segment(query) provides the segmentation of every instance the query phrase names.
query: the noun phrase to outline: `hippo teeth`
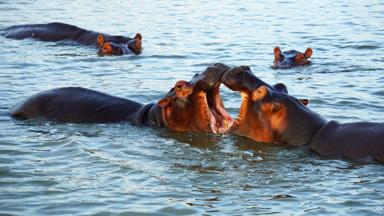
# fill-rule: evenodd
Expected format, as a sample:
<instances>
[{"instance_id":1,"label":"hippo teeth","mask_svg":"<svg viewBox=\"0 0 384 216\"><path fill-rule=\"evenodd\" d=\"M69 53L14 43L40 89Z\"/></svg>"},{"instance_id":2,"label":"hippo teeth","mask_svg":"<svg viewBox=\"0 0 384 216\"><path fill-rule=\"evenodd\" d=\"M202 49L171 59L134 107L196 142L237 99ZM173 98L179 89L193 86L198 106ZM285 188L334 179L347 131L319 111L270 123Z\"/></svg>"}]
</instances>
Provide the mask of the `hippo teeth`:
<instances>
[{"instance_id":1,"label":"hippo teeth","mask_svg":"<svg viewBox=\"0 0 384 216\"><path fill-rule=\"evenodd\" d=\"M234 122L234 120L231 116L225 109L223 102L220 95L220 84L213 89L212 90L210 95L211 101L211 106L216 119L216 126L219 134L220 133L224 133L231 127Z\"/></svg>"},{"instance_id":2,"label":"hippo teeth","mask_svg":"<svg viewBox=\"0 0 384 216\"><path fill-rule=\"evenodd\" d=\"M212 130L214 133L218 133L216 118L214 113L214 109L213 111L210 107L208 110L209 110L210 118L210 126Z\"/></svg>"},{"instance_id":3,"label":"hippo teeth","mask_svg":"<svg viewBox=\"0 0 384 216\"><path fill-rule=\"evenodd\" d=\"M209 127L212 133L216 133L216 131L217 131L215 127L216 123L216 121L212 113L207 99L206 94L207 93L203 92L199 95L200 105L201 103L204 111L205 112L201 114L205 117L202 119L204 119L208 129Z\"/></svg>"},{"instance_id":4,"label":"hippo teeth","mask_svg":"<svg viewBox=\"0 0 384 216\"><path fill-rule=\"evenodd\" d=\"M235 130L240 126L243 119L246 114L247 109L249 100L249 94L250 93L241 91L240 93L242 100L239 112L237 117L234 121L230 129L231 130Z\"/></svg>"},{"instance_id":5,"label":"hippo teeth","mask_svg":"<svg viewBox=\"0 0 384 216\"><path fill-rule=\"evenodd\" d=\"M207 92L205 91L200 92L198 95L201 105L203 109L201 114L205 120L204 125L205 123L212 133L225 133L232 125L234 121L227 111L226 111L220 96L219 91L219 84L212 89Z\"/></svg>"}]
</instances>

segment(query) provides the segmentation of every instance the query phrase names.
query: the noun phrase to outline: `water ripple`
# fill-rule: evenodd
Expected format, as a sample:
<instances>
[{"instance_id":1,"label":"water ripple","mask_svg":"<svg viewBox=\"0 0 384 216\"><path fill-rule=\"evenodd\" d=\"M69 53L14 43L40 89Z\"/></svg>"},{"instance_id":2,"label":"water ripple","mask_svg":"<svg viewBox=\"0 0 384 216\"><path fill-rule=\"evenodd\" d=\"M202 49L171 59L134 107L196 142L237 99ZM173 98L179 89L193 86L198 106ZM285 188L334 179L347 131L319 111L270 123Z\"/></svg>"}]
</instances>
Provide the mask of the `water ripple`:
<instances>
[{"instance_id":1,"label":"water ripple","mask_svg":"<svg viewBox=\"0 0 384 216\"><path fill-rule=\"evenodd\" d=\"M101 215L110 214L133 215L298 215L328 214L347 215L384 215L382 164L370 161L351 161L340 158L327 158L319 156L306 147L288 148L272 144L258 143L241 136L183 133L160 129L136 127L126 124L60 124L35 120L21 122L10 118L8 109L27 96L46 89L64 86L81 86L146 103L155 102L164 96L177 80L187 80L213 63L222 62L231 66L250 65L257 76L269 83L284 82L294 96L310 99L309 107L328 119L342 122L361 121L383 122L383 66L383 2L378 0L368 2L316 1L309 3L305 1L254 2L222 1L219 7L216 2L204 2L140 1L127 7L125 2L95 2L86 0L69 5L66 1L0 1L2 18L0 28L16 24L59 21L66 22L105 33L131 35L142 32L144 50L141 56L98 56L95 49L68 42L39 42L35 40L14 40L1 38L0 43L0 214L23 215ZM312 65L288 70L271 70L274 46L302 51L307 47L313 47ZM221 92L229 112L234 116L238 113L241 99L239 95L223 87Z\"/></svg>"}]
</instances>

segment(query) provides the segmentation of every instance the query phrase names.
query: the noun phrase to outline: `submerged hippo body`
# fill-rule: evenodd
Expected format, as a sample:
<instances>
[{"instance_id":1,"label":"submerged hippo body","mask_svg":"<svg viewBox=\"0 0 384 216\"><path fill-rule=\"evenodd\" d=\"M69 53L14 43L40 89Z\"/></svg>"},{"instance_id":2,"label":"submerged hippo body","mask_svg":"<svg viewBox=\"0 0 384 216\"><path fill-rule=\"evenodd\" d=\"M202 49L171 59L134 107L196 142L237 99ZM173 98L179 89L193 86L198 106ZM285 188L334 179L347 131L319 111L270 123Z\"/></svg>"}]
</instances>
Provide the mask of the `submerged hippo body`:
<instances>
[{"instance_id":1,"label":"submerged hippo body","mask_svg":"<svg viewBox=\"0 0 384 216\"><path fill-rule=\"evenodd\" d=\"M42 24L18 25L9 27L2 30L3 35L8 38L19 39L32 38L43 41L53 41L53 42L65 40L70 40L75 41L81 44L95 46L100 48L100 53L105 54L123 55L132 53L138 55L141 53L142 49L141 45L142 37L139 33L133 38L121 36L114 36L88 30L64 23L54 22L55 23Z\"/></svg>"},{"instance_id":2,"label":"submerged hippo body","mask_svg":"<svg viewBox=\"0 0 384 216\"><path fill-rule=\"evenodd\" d=\"M242 101L239 114L239 118L235 121L230 131L237 134L248 137L256 141L263 142L272 142L292 146L300 146L308 144L311 149L324 156L344 156L351 159L362 159L371 157L384 162L384 123L361 122L340 124L334 121L328 121L318 114L307 108L303 102L287 94L281 87L277 88L266 85L248 70L238 71L234 74L233 70L228 70L223 76L223 83L232 90L239 91L242 97ZM244 85L244 78L245 78L254 84Z\"/></svg>"},{"instance_id":3,"label":"submerged hippo body","mask_svg":"<svg viewBox=\"0 0 384 216\"><path fill-rule=\"evenodd\" d=\"M372 157L384 163L384 123L368 122L358 122L341 124L335 121L329 121L321 128L317 132L310 143L311 149L322 155L332 156L337 155L342 155L354 159L362 159L368 157Z\"/></svg>"},{"instance_id":4,"label":"submerged hippo body","mask_svg":"<svg viewBox=\"0 0 384 216\"><path fill-rule=\"evenodd\" d=\"M88 123L99 123L128 122L134 125L141 126L164 126L177 131L210 132L217 133L230 127L233 121L229 115L225 110L219 94L218 89L222 75L228 68L226 65L218 63L207 68L203 73L195 75L189 82L183 80L176 82L175 86L168 92L164 98L155 103L144 105L131 100L113 96L99 92L87 89L75 87L61 88L44 91L28 98L20 103L10 110L11 115L18 119L26 119L41 118L59 122Z\"/></svg>"},{"instance_id":5,"label":"submerged hippo body","mask_svg":"<svg viewBox=\"0 0 384 216\"><path fill-rule=\"evenodd\" d=\"M160 109L154 104L143 105L134 101L110 95L96 91L79 87L65 87L44 91L32 96L14 107L11 111L12 116L19 119L25 119L42 118L58 122L87 123L108 123L126 121L138 126L145 125L157 125L161 126L165 123L162 121Z\"/></svg>"},{"instance_id":6,"label":"submerged hippo body","mask_svg":"<svg viewBox=\"0 0 384 216\"><path fill-rule=\"evenodd\" d=\"M307 48L305 52L304 53L298 52L300 51L293 50L282 52L280 48L275 46L274 51L274 60L272 68L275 69L284 69L291 68L296 66L300 66L309 65L310 63L309 59L312 55L313 51L311 48Z\"/></svg>"}]
</instances>

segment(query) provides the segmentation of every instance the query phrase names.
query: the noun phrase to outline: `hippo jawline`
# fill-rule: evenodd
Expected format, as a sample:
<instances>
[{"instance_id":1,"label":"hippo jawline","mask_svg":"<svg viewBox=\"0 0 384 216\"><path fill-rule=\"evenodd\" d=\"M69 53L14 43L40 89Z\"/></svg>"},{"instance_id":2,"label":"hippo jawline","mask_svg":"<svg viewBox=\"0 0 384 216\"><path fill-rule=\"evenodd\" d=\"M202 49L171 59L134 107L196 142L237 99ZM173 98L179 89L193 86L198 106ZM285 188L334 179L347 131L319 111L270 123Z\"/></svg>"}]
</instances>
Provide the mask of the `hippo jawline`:
<instances>
[{"instance_id":1,"label":"hippo jawline","mask_svg":"<svg viewBox=\"0 0 384 216\"><path fill-rule=\"evenodd\" d=\"M203 107L204 111L205 119L207 119L207 124L208 122L210 128L213 133L226 133L231 127L234 122L233 118L230 115L225 109L223 102L221 98L219 90L220 90L220 84L218 84L218 85L214 87L209 91L204 92L203 97L199 99L201 100L200 103Z\"/></svg>"}]
</instances>

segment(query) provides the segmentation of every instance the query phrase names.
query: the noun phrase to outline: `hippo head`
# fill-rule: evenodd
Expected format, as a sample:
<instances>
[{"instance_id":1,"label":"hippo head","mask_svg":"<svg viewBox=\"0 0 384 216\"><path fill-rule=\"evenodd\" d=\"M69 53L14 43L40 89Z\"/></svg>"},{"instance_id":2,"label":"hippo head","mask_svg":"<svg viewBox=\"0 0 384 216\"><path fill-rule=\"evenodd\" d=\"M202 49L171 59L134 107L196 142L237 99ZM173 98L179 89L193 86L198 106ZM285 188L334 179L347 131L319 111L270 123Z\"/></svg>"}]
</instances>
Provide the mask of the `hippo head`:
<instances>
[{"instance_id":1,"label":"hippo head","mask_svg":"<svg viewBox=\"0 0 384 216\"><path fill-rule=\"evenodd\" d=\"M133 39L128 41L127 43L120 43L110 42L112 41L107 42L104 40L104 36L100 34L97 38L97 41L99 49L99 54L104 55L124 55L128 54L133 53L137 55L141 54L142 50L142 37L140 33L137 33Z\"/></svg>"},{"instance_id":2,"label":"hippo head","mask_svg":"<svg viewBox=\"0 0 384 216\"><path fill-rule=\"evenodd\" d=\"M142 50L142 35L139 33L137 33L133 39L134 40L129 41L127 44L128 47L130 51L137 55L141 54Z\"/></svg>"},{"instance_id":3,"label":"hippo head","mask_svg":"<svg viewBox=\"0 0 384 216\"><path fill-rule=\"evenodd\" d=\"M165 97L158 102L158 104L162 109L162 116L165 123L168 128L179 131L205 132L218 133L223 133L232 126L233 120L230 115L226 112L220 96L219 89L222 74L230 68L223 64L217 63L207 68L203 73L195 75L195 77L189 82L181 80L176 82L175 86L171 89Z\"/></svg>"},{"instance_id":4,"label":"hippo head","mask_svg":"<svg viewBox=\"0 0 384 216\"><path fill-rule=\"evenodd\" d=\"M235 91L239 91L242 98L242 102L238 116L230 129L231 132L248 137L256 141L263 142L271 142L294 146L303 145L309 143L312 138L317 131L325 122L323 118L310 110L305 106L309 100L299 100L289 95L285 84L277 84L274 86L270 86L252 74L249 67L238 67L227 71L222 78L224 84L229 88Z\"/></svg>"},{"instance_id":5,"label":"hippo head","mask_svg":"<svg viewBox=\"0 0 384 216\"><path fill-rule=\"evenodd\" d=\"M295 50L285 51L287 52L282 52L279 47L275 47L274 50L274 57L275 57L272 68L276 69L279 68L290 68L296 66L301 66L310 64L310 61L308 60L311 56L313 52L312 48L307 48L305 52L303 53L299 52Z\"/></svg>"}]
</instances>

